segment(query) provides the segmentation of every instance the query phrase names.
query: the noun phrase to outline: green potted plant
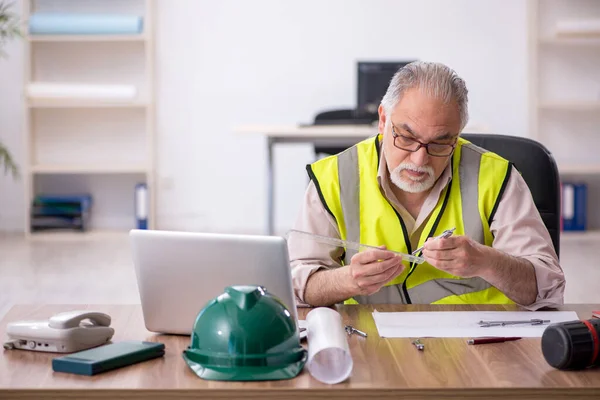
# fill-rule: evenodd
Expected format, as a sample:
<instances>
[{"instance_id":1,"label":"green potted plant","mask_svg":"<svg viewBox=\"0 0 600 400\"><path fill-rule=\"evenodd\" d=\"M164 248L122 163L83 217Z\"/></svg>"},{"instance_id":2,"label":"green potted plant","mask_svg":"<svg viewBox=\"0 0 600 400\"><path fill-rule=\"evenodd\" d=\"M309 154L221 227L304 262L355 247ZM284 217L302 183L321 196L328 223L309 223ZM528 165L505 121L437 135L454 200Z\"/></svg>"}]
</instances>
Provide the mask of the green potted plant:
<instances>
[{"instance_id":1,"label":"green potted plant","mask_svg":"<svg viewBox=\"0 0 600 400\"><path fill-rule=\"evenodd\" d=\"M5 2L0 0L0 59L8 57L2 48L6 42L17 37L23 37L19 27L19 16L11 11L12 3ZM10 153L0 139L0 169L4 169L4 174L11 173L13 177L17 177L19 173L19 170Z\"/></svg>"}]
</instances>

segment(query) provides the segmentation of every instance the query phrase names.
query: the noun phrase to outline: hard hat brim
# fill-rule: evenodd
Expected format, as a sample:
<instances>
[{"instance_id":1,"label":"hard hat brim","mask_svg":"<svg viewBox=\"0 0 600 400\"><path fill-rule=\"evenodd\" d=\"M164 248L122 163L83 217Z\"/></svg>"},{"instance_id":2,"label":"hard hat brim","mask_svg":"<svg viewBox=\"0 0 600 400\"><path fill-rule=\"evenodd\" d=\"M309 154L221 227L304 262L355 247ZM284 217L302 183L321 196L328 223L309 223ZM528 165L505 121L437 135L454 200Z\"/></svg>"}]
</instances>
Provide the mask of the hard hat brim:
<instances>
[{"instance_id":1,"label":"hard hat brim","mask_svg":"<svg viewBox=\"0 0 600 400\"><path fill-rule=\"evenodd\" d=\"M283 366L240 366L230 367L208 366L202 365L192 360L183 353L183 357L189 367L198 377L208 380L233 381L248 381L271 380L278 380L291 379L297 376L302 370L307 360L307 352L305 351L303 356L299 361Z\"/></svg>"}]
</instances>

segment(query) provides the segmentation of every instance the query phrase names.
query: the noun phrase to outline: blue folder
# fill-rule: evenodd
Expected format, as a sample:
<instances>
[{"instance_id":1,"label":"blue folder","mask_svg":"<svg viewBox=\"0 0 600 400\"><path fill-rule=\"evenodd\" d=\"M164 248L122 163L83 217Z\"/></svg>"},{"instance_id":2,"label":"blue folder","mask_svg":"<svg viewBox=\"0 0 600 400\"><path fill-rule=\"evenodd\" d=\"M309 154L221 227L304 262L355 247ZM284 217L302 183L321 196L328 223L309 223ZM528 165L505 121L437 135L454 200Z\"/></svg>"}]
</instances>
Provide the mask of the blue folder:
<instances>
[{"instance_id":1,"label":"blue folder","mask_svg":"<svg viewBox=\"0 0 600 400\"><path fill-rule=\"evenodd\" d=\"M582 183L563 182L562 207L563 231L585 231L587 228L587 185Z\"/></svg>"},{"instance_id":2,"label":"blue folder","mask_svg":"<svg viewBox=\"0 0 600 400\"><path fill-rule=\"evenodd\" d=\"M106 35L115 34L141 34L143 27L143 18L135 15L102 14L34 13L29 20L29 30L30 34L45 34L49 35L56 34L102 34Z\"/></svg>"},{"instance_id":3,"label":"blue folder","mask_svg":"<svg viewBox=\"0 0 600 400\"><path fill-rule=\"evenodd\" d=\"M82 211L86 211L91 207L92 203L92 197L90 194L72 195L52 195L40 194L35 197L34 202L35 205L48 206L59 204L70 203L79 204Z\"/></svg>"}]
</instances>

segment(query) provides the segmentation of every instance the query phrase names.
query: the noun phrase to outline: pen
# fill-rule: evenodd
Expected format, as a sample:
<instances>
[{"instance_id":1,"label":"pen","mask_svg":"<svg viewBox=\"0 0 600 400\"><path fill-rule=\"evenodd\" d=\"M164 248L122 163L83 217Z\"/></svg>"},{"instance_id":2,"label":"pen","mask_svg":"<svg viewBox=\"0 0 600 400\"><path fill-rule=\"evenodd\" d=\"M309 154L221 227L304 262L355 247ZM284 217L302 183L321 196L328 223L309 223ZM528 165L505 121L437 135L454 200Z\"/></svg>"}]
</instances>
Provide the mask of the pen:
<instances>
[{"instance_id":1,"label":"pen","mask_svg":"<svg viewBox=\"0 0 600 400\"><path fill-rule=\"evenodd\" d=\"M490 343L500 343L508 341L513 341L521 339L521 337L492 337L488 338L478 338L466 340L469 345L487 344Z\"/></svg>"}]
</instances>

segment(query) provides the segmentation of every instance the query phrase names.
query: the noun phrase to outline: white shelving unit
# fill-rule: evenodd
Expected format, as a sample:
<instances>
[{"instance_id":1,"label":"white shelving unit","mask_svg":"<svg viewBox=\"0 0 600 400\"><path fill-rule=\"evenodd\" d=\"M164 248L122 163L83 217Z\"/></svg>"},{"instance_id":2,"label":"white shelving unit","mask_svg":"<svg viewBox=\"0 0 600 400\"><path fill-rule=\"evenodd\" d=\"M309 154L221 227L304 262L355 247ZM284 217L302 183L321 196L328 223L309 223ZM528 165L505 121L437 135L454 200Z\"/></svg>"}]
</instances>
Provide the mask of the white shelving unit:
<instances>
[{"instance_id":1,"label":"white shelving unit","mask_svg":"<svg viewBox=\"0 0 600 400\"><path fill-rule=\"evenodd\" d=\"M71 108L75 109L80 108L146 108L150 105L149 101L141 99L132 101L88 101L64 99L65 100L52 100L48 99L42 100L35 99L28 102L28 107L31 108L49 109L56 108Z\"/></svg>"},{"instance_id":2,"label":"white shelving unit","mask_svg":"<svg viewBox=\"0 0 600 400\"><path fill-rule=\"evenodd\" d=\"M590 230L588 231L584 231L580 232L574 231L562 232L561 238L564 242L569 243L581 244L582 243L598 241L600 240L600 230Z\"/></svg>"},{"instance_id":3,"label":"white shelving unit","mask_svg":"<svg viewBox=\"0 0 600 400\"><path fill-rule=\"evenodd\" d=\"M600 156L598 152L600 145L600 68L600 32L568 33L558 28L558 24L566 21L600 19L600 2L593 0L529 0L529 46L530 116L530 135L548 147L555 157L563 180L585 182L588 186L588 232L563 232L563 238L568 242L578 241L584 238L591 240L600 240L600 213L596 211L595 203L600 195Z\"/></svg>"},{"instance_id":4,"label":"white shelving unit","mask_svg":"<svg viewBox=\"0 0 600 400\"><path fill-rule=\"evenodd\" d=\"M143 30L142 34L88 35L30 35L26 32L24 97L25 115L24 126L27 155L27 164L24 170L26 196L28 211L24 222L26 235L30 238L46 240L100 237L123 233L135 227L135 184L147 183L149 200L148 229L155 229L155 176L154 43L154 0L130 0L114 1L92 0L81 2L63 0L47 1L25 0L23 13L25 20L36 11L75 12L138 15L143 17ZM52 231L31 233L29 207L34 197L39 193L52 194L69 194L92 193L91 229L87 233ZM138 95L132 100L29 99L26 88L34 82L135 85Z\"/></svg>"},{"instance_id":5,"label":"white shelving unit","mask_svg":"<svg viewBox=\"0 0 600 400\"><path fill-rule=\"evenodd\" d=\"M38 35L29 37L29 42L117 42L121 41L126 42L144 42L150 39L148 34L135 34L131 35Z\"/></svg>"}]
</instances>

